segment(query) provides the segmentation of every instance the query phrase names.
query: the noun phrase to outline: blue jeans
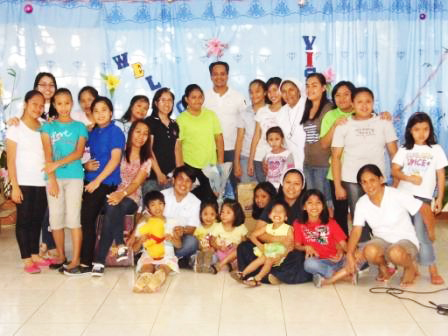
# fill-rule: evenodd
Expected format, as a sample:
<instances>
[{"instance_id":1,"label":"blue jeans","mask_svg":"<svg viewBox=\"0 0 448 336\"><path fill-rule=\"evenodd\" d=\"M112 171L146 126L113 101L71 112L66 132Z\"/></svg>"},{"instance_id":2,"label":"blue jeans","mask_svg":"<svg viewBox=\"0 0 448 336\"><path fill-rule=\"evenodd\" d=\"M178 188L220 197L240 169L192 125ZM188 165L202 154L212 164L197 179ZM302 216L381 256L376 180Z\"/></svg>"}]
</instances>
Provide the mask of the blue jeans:
<instances>
[{"instance_id":1,"label":"blue jeans","mask_svg":"<svg viewBox=\"0 0 448 336\"><path fill-rule=\"evenodd\" d=\"M143 196L150 191L157 190L157 191L161 191L168 188L172 187L172 183L170 181L168 184L164 185L162 185L158 183L157 179L147 179L142 186L142 196Z\"/></svg>"},{"instance_id":2,"label":"blue jeans","mask_svg":"<svg viewBox=\"0 0 448 336\"><path fill-rule=\"evenodd\" d=\"M256 179L258 183L266 181L266 178L265 173L263 169L263 165L262 161L255 161L254 159L254 170Z\"/></svg>"},{"instance_id":3,"label":"blue jeans","mask_svg":"<svg viewBox=\"0 0 448 336\"><path fill-rule=\"evenodd\" d=\"M247 172L248 161L248 157L241 155L240 158L241 173L242 173L241 177L239 178L241 183L246 183L253 182L257 181L256 176L249 176Z\"/></svg>"},{"instance_id":4,"label":"blue jeans","mask_svg":"<svg viewBox=\"0 0 448 336\"><path fill-rule=\"evenodd\" d=\"M177 258L189 257L194 254L195 254L198 249L199 243L198 245L198 240L192 235L187 234L182 237L182 246L179 248L175 248L175 254Z\"/></svg>"},{"instance_id":5,"label":"blue jeans","mask_svg":"<svg viewBox=\"0 0 448 336\"><path fill-rule=\"evenodd\" d=\"M236 190L237 182L232 168L231 172L230 173L229 178L225 187L224 198L227 198L235 200L236 198ZM228 151L224 151L224 162L232 162L233 164L235 151L233 150L226 150Z\"/></svg>"},{"instance_id":6,"label":"blue jeans","mask_svg":"<svg viewBox=\"0 0 448 336\"><path fill-rule=\"evenodd\" d=\"M329 207L333 207L331 195L330 184L326 177L328 172L328 167L321 167L305 166L304 171L307 189L317 189L321 191L324 195L326 200Z\"/></svg>"},{"instance_id":7,"label":"blue jeans","mask_svg":"<svg viewBox=\"0 0 448 336\"><path fill-rule=\"evenodd\" d=\"M435 253L432 241L429 239L427 229L420 212L417 212L412 218L418 240L420 245L419 254L419 263L423 266L429 266L434 264L436 259ZM431 200L426 199L418 197L414 197L425 202L423 203L430 204Z\"/></svg>"},{"instance_id":8,"label":"blue jeans","mask_svg":"<svg viewBox=\"0 0 448 336\"><path fill-rule=\"evenodd\" d=\"M99 244L98 254L94 260L96 262L103 264L105 264L106 258L111 246L114 240L117 245L124 244L123 234L124 228L124 220L126 215L133 214L137 211L138 207L136 203L129 197L125 197L120 203L115 206L107 204L105 207L105 211Z\"/></svg>"},{"instance_id":9,"label":"blue jeans","mask_svg":"<svg viewBox=\"0 0 448 336\"><path fill-rule=\"evenodd\" d=\"M344 266L345 258L343 258L337 262L332 261L328 259L321 259L312 257L305 259L304 266L305 271L311 274L319 274L326 278L330 278L333 274Z\"/></svg>"}]
</instances>

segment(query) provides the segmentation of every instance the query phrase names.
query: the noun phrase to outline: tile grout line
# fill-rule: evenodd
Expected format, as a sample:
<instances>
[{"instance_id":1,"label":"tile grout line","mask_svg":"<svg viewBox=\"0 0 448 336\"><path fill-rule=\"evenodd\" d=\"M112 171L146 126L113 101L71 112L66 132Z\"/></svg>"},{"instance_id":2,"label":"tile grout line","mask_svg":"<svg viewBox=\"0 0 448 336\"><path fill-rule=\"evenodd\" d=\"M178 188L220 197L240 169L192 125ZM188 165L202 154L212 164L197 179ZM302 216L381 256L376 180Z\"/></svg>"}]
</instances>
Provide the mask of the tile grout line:
<instances>
[{"instance_id":1,"label":"tile grout line","mask_svg":"<svg viewBox=\"0 0 448 336\"><path fill-rule=\"evenodd\" d=\"M13 335L17 335L18 333L30 319L34 316L49 299L55 292L57 290L65 283L67 279L66 280L61 282L61 284L54 289L51 293L37 308L20 326L13 334ZM53 270L56 272L59 270Z\"/></svg>"},{"instance_id":2,"label":"tile grout line","mask_svg":"<svg viewBox=\"0 0 448 336\"><path fill-rule=\"evenodd\" d=\"M427 334L424 329L420 326L419 322L416 320L411 312L406 306L404 303L404 300L399 300L402 305L404 308L414 321L420 330L424 335L428 335ZM430 336L429 334L428 336Z\"/></svg>"},{"instance_id":3,"label":"tile grout line","mask_svg":"<svg viewBox=\"0 0 448 336\"><path fill-rule=\"evenodd\" d=\"M153 322L150 330L148 336L151 336L158 317L162 308L164 301L173 280L172 277L167 285L165 282L166 286L166 288L161 301ZM179 273L180 275L180 272Z\"/></svg>"},{"instance_id":4,"label":"tile grout line","mask_svg":"<svg viewBox=\"0 0 448 336\"><path fill-rule=\"evenodd\" d=\"M221 277L223 278L222 285L221 299L219 312L218 329L218 336L219 336L220 332L220 329L222 318L223 302L224 294L226 279L226 277L224 276Z\"/></svg>"},{"instance_id":5,"label":"tile grout line","mask_svg":"<svg viewBox=\"0 0 448 336\"><path fill-rule=\"evenodd\" d=\"M288 333L286 323L285 312L283 298L282 294L281 289L282 284L278 285L278 291L280 296L282 312L283 322L285 333L286 336L288 335Z\"/></svg>"},{"instance_id":6,"label":"tile grout line","mask_svg":"<svg viewBox=\"0 0 448 336\"><path fill-rule=\"evenodd\" d=\"M333 283L332 287L333 286L339 299L343 309L345 313L349 323L355 336L357 335L356 331L353 324L348 312L345 306L341 296L336 286Z\"/></svg>"},{"instance_id":7,"label":"tile grout line","mask_svg":"<svg viewBox=\"0 0 448 336\"><path fill-rule=\"evenodd\" d=\"M94 313L84 329L81 333L80 336L84 335L86 331L91 324L93 320L103 306L105 302L110 295L112 291L119 281L125 272L122 272L121 276L117 277L117 279L115 283L110 289L108 293L100 304L98 308Z\"/></svg>"}]
</instances>

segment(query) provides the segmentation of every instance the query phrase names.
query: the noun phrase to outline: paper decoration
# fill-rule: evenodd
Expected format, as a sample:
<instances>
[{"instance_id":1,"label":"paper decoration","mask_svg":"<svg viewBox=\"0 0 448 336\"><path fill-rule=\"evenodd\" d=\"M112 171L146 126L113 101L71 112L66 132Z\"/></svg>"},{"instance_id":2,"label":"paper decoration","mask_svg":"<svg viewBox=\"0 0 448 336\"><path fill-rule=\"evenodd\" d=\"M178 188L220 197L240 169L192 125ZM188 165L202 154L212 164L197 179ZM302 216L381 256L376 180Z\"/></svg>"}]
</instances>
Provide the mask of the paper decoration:
<instances>
[{"instance_id":1,"label":"paper decoration","mask_svg":"<svg viewBox=\"0 0 448 336\"><path fill-rule=\"evenodd\" d=\"M206 42L207 53L207 57L214 56L215 56L217 60L224 55L224 50L228 48L228 44L222 43L217 37L210 39Z\"/></svg>"},{"instance_id":2,"label":"paper decoration","mask_svg":"<svg viewBox=\"0 0 448 336\"><path fill-rule=\"evenodd\" d=\"M105 82L108 92L109 90L110 96L112 99L114 94L115 91L118 87L120 83L120 78L117 76L110 74L109 75L101 74L101 76Z\"/></svg>"},{"instance_id":3,"label":"paper decoration","mask_svg":"<svg viewBox=\"0 0 448 336\"><path fill-rule=\"evenodd\" d=\"M316 71L316 69L313 65L313 53L314 55L313 45L316 39L316 36L312 36L311 40L310 41L310 36L302 36L305 43L306 57L307 55L307 62L304 73L304 74L306 78L309 74L317 72Z\"/></svg>"},{"instance_id":4,"label":"paper decoration","mask_svg":"<svg viewBox=\"0 0 448 336\"><path fill-rule=\"evenodd\" d=\"M28 4L24 6L24 12L28 14L31 14L33 11L33 6L30 4Z\"/></svg>"}]
</instances>

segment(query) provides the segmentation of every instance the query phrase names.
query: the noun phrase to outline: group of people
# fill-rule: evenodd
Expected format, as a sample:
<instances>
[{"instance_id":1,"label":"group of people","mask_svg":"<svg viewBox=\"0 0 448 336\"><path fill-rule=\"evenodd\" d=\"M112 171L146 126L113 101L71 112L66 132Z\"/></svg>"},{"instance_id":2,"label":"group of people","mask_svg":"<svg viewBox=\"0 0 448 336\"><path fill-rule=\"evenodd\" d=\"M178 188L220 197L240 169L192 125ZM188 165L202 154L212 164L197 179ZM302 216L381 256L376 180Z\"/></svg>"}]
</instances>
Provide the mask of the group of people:
<instances>
[{"instance_id":1,"label":"group of people","mask_svg":"<svg viewBox=\"0 0 448 336\"><path fill-rule=\"evenodd\" d=\"M389 112L375 114L373 92L365 87L356 88L350 81L341 81L332 88L331 101L327 96L327 81L321 73L307 75L305 86L295 79L274 77L265 82L257 78L249 84L250 104L246 103L243 95L228 86L229 64L219 61L209 65L212 89L205 92L196 84L188 85L182 98L185 111L173 120L174 94L167 88L160 88L151 101L144 95L134 95L124 116L115 120L113 103L90 86L82 87L77 97L81 112L72 112L74 104L71 91L58 87L52 73L38 73L32 90L25 95L23 114L10 120L6 138L8 171L12 187L11 199L17 204L16 235L26 273L40 273L42 267L50 267L70 276L88 274L102 277L111 246L115 243L117 261L128 258L130 248L138 256L135 292L154 292L162 286L168 274L186 266L200 272L216 273L228 267L233 278L249 286L257 286L262 283L300 283L312 280L318 287L346 278L356 283L359 271L373 264L379 267L378 281L387 281L403 266L402 286L413 284L418 274L417 264L428 266L431 283L445 283L437 269L433 243L435 238L434 215L430 205L435 196L434 213L440 213L444 194L446 155L437 143L430 117L421 111L413 114L407 122L403 147L399 147ZM257 220L255 231L247 232L243 208L238 202L237 184L256 182L252 217ZM218 191L210 183L207 167L220 167L225 161L233 165L222 202ZM126 242L122 231L125 215L137 213L140 208L144 214ZM66 261L64 228L70 229L72 241L71 261ZM386 149L391 161L392 187L386 186ZM97 219L100 214L104 215L98 238ZM352 229L349 230L348 214L352 217Z\"/></svg>"}]
</instances>

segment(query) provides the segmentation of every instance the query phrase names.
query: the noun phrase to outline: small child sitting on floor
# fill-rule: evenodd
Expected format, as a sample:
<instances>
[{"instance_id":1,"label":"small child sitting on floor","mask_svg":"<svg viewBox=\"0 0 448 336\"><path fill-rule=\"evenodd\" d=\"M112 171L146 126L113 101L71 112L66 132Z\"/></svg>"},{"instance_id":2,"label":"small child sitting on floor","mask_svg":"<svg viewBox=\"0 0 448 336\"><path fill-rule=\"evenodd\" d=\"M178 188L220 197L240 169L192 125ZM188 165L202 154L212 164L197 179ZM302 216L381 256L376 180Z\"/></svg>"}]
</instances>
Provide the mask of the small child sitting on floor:
<instances>
[{"instance_id":1,"label":"small child sitting on floor","mask_svg":"<svg viewBox=\"0 0 448 336\"><path fill-rule=\"evenodd\" d=\"M164 218L163 214L165 206L164 195L158 191L151 191L146 194L144 198L144 203L150 216L145 216L135 229L135 238L132 247L134 251L138 251L143 248L143 252L137 263L136 271L138 275L134 286L133 291L137 293L150 293L158 291L165 282L168 274L172 272L180 272L174 251L174 247L180 247L181 241L173 236L173 228L177 225L175 221Z\"/></svg>"},{"instance_id":2,"label":"small child sitting on floor","mask_svg":"<svg viewBox=\"0 0 448 336\"><path fill-rule=\"evenodd\" d=\"M285 223L287 220L287 211L288 207L285 202L279 200L274 203L271 211L268 216L272 222L254 231L250 236L251 241L255 244L254 253L258 258L253 261L241 272L232 272L232 277L251 287L259 286L263 278L270 273L272 268L281 264L288 253L292 250L293 242L293 231L291 226ZM260 242L259 237L266 233L278 237L284 238L284 242L264 243ZM261 269L255 277L246 278L249 274L261 267Z\"/></svg>"}]
</instances>

